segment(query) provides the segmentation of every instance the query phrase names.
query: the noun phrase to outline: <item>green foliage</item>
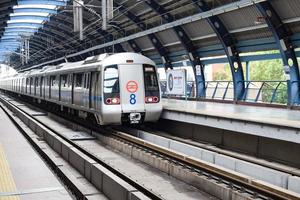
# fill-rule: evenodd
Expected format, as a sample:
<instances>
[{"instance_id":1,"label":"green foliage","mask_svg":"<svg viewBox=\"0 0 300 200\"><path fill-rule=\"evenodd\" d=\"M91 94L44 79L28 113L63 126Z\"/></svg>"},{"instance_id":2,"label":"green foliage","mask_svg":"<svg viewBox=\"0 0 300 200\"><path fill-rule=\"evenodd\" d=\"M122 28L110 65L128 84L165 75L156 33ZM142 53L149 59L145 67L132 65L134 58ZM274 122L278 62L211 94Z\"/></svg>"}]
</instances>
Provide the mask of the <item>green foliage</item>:
<instances>
[{"instance_id":1,"label":"green foliage","mask_svg":"<svg viewBox=\"0 0 300 200\"><path fill-rule=\"evenodd\" d=\"M285 75L283 69L283 65L281 59L275 59L277 60L255 61L250 63L250 80L254 81L285 81ZM274 90L278 84L278 82L272 83L265 83L262 89L261 93L263 102L271 102L272 96ZM230 68L228 64L225 64L223 69L214 74L213 79L214 80L224 81L228 81L232 80ZM278 103L285 104L287 97L287 88L286 84L280 84L277 90L275 98L275 102ZM243 64L244 77L246 69ZM260 85L256 86L259 87Z\"/></svg>"},{"instance_id":2,"label":"green foliage","mask_svg":"<svg viewBox=\"0 0 300 200\"><path fill-rule=\"evenodd\" d=\"M256 61L251 63L250 72L250 76L251 80L260 81L285 81L285 76L283 68L283 64L281 59L275 59L277 60ZM265 83L263 88L261 92L263 102L270 102L272 98L273 93L278 84L278 82L273 82L275 83ZM286 84L282 84L278 87L275 98L274 102L283 104L287 103L287 88Z\"/></svg>"},{"instance_id":3,"label":"green foliage","mask_svg":"<svg viewBox=\"0 0 300 200\"><path fill-rule=\"evenodd\" d=\"M222 68L223 69L219 71L214 74L213 75L213 80L220 81L232 81L232 77L230 69L229 64L225 64Z\"/></svg>"},{"instance_id":4,"label":"green foliage","mask_svg":"<svg viewBox=\"0 0 300 200\"><path fill-rule=\"evenodd\" d=\"M279 59L274 60L258 61L251 62L250 69L250 74L251 80L260 81L270 80L275 81L279 81L279 80L283 81L286 79L285 78L282 61Z\"/></svg>"}]
</instances>

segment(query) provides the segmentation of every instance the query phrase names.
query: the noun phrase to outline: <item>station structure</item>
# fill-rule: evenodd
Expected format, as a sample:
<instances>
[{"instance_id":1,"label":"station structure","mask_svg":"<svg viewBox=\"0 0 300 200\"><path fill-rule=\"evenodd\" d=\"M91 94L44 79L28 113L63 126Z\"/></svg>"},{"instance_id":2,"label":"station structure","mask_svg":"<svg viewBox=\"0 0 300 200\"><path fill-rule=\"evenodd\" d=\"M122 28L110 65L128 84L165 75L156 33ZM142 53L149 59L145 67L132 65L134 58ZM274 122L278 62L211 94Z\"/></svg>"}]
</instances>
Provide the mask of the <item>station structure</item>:
<instances>
[{"instance_id":1,"label":"station structure","mask_svg":"<svg viewBox=\"0 0 300 200\"><path fill-rule=\"evenodd\" d=\"M300 76L299 72L300 20L300 0L0 0L0 56L1 72L8 66L20 73L62 63L82 61L89 57L105 53L136 52L146 56L155 62L160 71L191 68L193 79L186 83L185 95L170 95L164 90L162 97L163 110L159 122L139 127L106 127L100 130L89 129L76 121L70 121L60 116L30 105L15 96L9 96L2 91L0 101L0 199L133 199L300 199ZM251 80L250 74L251 62L274 60L280 61L285 80ZM231 81L217 81L207 80L206 69L220 62L230 69ZM161 90L167 87L165 81L161 79ZM113 131L112 137L108 132Z\"/></svg>"}]
</instances>

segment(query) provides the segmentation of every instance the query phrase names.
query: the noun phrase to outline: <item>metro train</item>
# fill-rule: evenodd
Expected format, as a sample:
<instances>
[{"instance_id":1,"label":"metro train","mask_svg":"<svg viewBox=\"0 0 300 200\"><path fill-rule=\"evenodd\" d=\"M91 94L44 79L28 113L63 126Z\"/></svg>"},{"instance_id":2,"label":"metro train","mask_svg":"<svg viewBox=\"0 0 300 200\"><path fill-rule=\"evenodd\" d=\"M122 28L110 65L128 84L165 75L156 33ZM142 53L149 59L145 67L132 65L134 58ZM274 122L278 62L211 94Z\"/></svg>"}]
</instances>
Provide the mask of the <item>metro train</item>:
<instances>
[{"instance_id":1,"label":"metro train","mask_svg":"<svg viewBox=\"0 0 300 200\"><path fill-rule=\"evenodd\" d=\"M49 106L57 107L61 111L89 120L90 118L100 125L109 125L114 124L118 125L127 123L132 124L139 124L158 120L162 111L161 96L156 67L154 62L145 56L135 53L119 53L115 54L103 54L87 58L83 61L75 62L69 62L54 66L47 66L41 69L19 73L13 76L4 78L0 80L0 89L9 92L32 99L37 102Z\"/></svg>"}]
</instances>

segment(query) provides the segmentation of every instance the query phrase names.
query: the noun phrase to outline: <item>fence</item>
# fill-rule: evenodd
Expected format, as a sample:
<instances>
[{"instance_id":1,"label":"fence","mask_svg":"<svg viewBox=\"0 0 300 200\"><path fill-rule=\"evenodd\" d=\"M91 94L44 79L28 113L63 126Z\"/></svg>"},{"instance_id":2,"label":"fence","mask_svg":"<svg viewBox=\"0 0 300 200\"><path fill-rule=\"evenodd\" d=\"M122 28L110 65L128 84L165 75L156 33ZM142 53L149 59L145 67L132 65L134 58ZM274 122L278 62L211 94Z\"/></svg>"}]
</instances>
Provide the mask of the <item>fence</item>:
<instances>
[{"instance_id":1,"label":"fence","mask_svg":"<svg viewBox=\"0 0 300 200\"><path fill-rule=\"evenodd\" d=\"M283 104L287 104L287 81L245 81L245 92L241 101L258 103ZM233 81L205 81L206 94L205 99L220 100L234 100ZM187 96L190 98L195 98L196 91L195 90L195 82L187 82ZM161 81L161 87L163 96L168 97L166 93L166 81Z\"/></svg>"}]
</instances>

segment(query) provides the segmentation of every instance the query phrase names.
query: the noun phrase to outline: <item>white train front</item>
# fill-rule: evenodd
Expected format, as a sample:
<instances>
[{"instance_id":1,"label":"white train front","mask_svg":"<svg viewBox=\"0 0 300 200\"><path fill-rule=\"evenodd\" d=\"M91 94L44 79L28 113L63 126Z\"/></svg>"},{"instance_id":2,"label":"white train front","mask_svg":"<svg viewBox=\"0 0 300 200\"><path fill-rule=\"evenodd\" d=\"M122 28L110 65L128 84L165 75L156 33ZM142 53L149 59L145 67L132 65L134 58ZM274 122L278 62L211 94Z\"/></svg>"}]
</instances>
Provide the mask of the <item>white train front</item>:
<instances>
[{"instance_id":1,"label":"white train front","mask_svg":"<svg viewBox=\"0 0 300 200\"><path fill-rule=\"evenodd\" d=\"M142 55L134 53L120 53L111 55L106 54L90 57L83 61L72 63L66 63L55 66L47 66L42 69L18 74L12 77L8 77L0 80L0 89L21 95L25 98L31 98L40 103L46 106L56 107L62 111L82 118L94 120L100 125L129 123L134 124L159 120L162 109L161 97L157 73L154 62L148 58Z\"/></svg>"}]
</instances>

